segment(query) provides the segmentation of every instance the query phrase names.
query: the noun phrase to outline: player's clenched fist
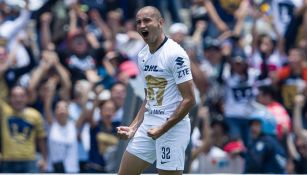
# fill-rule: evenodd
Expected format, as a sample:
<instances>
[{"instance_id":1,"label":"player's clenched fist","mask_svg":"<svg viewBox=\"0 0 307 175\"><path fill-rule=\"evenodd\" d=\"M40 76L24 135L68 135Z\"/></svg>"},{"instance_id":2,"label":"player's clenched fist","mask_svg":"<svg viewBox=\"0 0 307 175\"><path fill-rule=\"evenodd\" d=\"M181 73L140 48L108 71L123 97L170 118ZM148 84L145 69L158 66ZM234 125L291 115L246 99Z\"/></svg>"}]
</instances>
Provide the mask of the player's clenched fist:
<instances>
[{"instance_id":1,"label":"player's clenched fist","mask_svg":"<svg viewBox=\"0 0 307 175\"><path fill-rule=\"evenodd\" d=\"M134 132L133 128L125 126L121 126L117 127L117 134L120 139L125 139L123 140L129 139L134 135L135 131Z\"/></svg>"},{"instance_id":2,"label":"player's clenched fist","mask_svg":"<svg viewBox=\"0 0 307 175\"><path fill-rule=\"evenodd\" d=\"M148 130L147 135L153 139L154 139L154 140L158 138L163 134L161 129L159 128L152 128Z\"/></svg>"}]
</instances>

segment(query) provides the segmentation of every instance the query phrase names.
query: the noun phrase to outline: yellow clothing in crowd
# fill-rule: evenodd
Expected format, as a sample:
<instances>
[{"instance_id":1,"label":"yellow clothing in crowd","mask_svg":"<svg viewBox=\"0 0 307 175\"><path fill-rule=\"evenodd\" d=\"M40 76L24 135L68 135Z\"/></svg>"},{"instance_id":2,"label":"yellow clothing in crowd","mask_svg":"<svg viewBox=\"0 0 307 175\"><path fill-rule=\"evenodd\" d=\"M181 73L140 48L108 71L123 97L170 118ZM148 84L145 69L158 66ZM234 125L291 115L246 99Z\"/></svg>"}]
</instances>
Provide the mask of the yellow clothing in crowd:
<instances>
[{"instance_id":1,"label":"yellow clothing in crowd","mask_svg":"<svg viewBox=\"0 0 307 175\"><path fill-rule=\"evenodd\" d=\"M46 134L44 130L43 119L38 111L34 109L29 107L25 108L22 112L16 113L11 106L4 102L0 101L1 118L2 148L2 160L7 161L20 161L35 160L36 146L36 138L42 138L46 136Z\"/></svg>"}]
</instances>

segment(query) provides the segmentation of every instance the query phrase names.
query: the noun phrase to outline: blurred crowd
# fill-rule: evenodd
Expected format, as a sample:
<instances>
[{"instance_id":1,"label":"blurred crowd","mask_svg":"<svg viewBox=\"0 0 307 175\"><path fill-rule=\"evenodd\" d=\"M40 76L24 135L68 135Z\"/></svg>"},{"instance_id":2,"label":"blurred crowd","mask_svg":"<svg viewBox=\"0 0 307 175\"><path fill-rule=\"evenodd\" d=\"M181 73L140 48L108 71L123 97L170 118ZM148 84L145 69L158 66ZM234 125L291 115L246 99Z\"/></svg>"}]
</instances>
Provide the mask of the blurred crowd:
<instances>
[{"instance_id":1,"label":"blurred crowd","mask_svg":"<svg viewBox=\"0 0 307 175\"><path fill-rule=\"evenodd\" d=\"M120 0L69 0L15 1L0 0L0 151L0 171L4 173L27 173L44 172L67 173L116 173L115 155L119 142L116 133L116 127L122 124L125 117L124 108L129 81L138 77L137 54L146 45L135 29L135 12L142 6L151 5L160 9L166 21L165 30L167 36L181 45L187 52L190 58L195 87L199 98L196 115L192 117L194 122L191 143L191 153L187 171L193 173L298 173L307 174L307 85L307 0Z\"/></svg>"}]
</instances>

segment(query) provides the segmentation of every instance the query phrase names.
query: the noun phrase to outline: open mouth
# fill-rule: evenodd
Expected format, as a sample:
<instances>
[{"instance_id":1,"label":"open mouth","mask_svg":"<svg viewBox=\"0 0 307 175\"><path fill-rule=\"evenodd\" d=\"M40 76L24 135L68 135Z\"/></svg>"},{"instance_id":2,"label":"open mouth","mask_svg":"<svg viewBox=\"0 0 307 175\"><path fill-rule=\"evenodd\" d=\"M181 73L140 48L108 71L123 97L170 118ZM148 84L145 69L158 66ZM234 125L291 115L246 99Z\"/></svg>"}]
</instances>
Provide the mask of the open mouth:
<instances>
[{"instance_id":1,"label":"open mouth","mask_svg":"<svg viewBox=\"0 0 307 175\"><path fill-rule=\"evenodd\" d=\"M141 33L143 37L147 37L149 34L149 32L147 31L142 31Z\"/></svg>"}]
</instances>

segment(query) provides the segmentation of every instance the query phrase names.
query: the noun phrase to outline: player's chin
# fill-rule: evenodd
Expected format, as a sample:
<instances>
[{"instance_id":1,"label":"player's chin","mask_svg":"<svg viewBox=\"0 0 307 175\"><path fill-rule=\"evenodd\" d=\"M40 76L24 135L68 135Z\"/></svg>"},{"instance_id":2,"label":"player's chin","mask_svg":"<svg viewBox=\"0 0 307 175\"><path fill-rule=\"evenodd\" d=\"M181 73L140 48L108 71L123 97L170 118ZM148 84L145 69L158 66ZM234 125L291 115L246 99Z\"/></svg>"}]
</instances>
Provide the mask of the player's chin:
<instances>
[{"instance_id":1,"label":"player's chin","mask_svg":"<svg viewBox=\"0 0 307 175\"><path fill-rule=\"evenodd\" d=\"M147 43L149 40L149 36L142 36L143 40Z\"/></svg>"}]
</instances>

